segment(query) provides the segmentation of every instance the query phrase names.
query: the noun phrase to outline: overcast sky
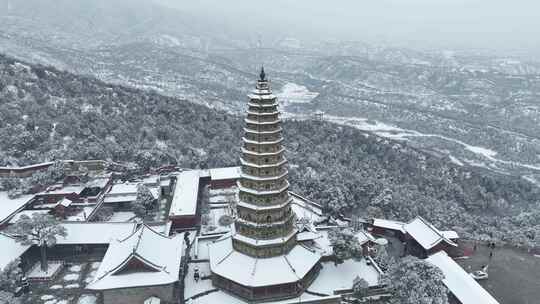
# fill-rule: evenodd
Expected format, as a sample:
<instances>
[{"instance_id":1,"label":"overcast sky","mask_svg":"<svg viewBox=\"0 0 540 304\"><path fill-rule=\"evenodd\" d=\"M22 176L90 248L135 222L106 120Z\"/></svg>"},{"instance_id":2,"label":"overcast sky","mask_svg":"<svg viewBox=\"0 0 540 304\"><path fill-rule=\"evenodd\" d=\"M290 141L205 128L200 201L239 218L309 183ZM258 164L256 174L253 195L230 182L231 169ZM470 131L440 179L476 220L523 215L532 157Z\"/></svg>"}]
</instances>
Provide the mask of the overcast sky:
<instances>
[{"instance_id":1,"label":"overcast sky","mask_svg":"<svg viewBox=\"0 0 540 304\"><path fill-rule=\"evenodd\" d=\"M246 0L157 0L191 13L202 14L220 21L224 21L233 28L240 29L251 35L271 36L278 35L315 39L330 39L365 40L373 42L386 42L391 44L412 45L427 47L511 49L509 50L540 50L540 0L274 0L268 1Z\"/></svg>"}]
</instances>

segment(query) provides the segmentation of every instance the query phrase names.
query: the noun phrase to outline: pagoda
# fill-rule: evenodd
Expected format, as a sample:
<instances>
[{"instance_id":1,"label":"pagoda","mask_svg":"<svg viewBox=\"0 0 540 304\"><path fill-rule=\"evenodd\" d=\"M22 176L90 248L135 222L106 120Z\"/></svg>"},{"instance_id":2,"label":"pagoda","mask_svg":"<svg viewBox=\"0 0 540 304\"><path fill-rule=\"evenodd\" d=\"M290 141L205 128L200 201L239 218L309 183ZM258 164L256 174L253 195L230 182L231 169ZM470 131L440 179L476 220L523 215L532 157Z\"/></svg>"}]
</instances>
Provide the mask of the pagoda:
<instances>
[{"instance_id":1,"label":"pagoda","mask_svg":"<svg viewBox=\"0 0 540 304\"><path fill-rule=\"evenodd\" d=\"M287 160L284 155L281 121L276 96L272 94L269 82L262 67L255 90L248 95L249 99L240 158L241 174L237 184L239 191L235 221L231 233L224 236L210 245L209 256L213 285L251 302L267 301L294 297L303 292L316 276L320 268L320 254L297 243L296 217L291 208L292 199L289 194Z\"/></svg>"}]
</instances>

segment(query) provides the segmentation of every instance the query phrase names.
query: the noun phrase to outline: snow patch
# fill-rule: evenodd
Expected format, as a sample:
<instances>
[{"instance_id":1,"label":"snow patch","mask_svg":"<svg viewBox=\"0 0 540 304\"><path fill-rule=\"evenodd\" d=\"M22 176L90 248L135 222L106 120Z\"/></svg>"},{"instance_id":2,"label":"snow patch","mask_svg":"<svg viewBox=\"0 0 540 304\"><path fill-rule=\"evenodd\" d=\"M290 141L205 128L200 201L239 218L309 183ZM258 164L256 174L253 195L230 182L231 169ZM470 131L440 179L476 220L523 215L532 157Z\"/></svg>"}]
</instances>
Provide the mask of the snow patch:
<instances>
[{"instance_id":1,"label":"snow patch","mask_svg":"<svg viewBox=\"0 0 540 304\"><path fill-rule=\"evenodd\" d=\"M311 92L304 86L293 83L287 83L282 87L281 92L276 95L280 100L282 102L286 105L296 103L309 103L320 94L316 92Z\"/></svg>"},{"instance_id":2,"label":"snow patch","mask_svg":"<svg viewBox=\"0 0 540 304\"><path fill-rule=\"evenodd\" d=\"M64 281L75 281L79 279L79 274L73 273L72 274L68 274L64 276Z\"/></svg>"},{"instance_id":3,"label":"snow patch","mask_svg":"<svg viewBox=\"0 0 540 304\"><path fill-rule=\"evenodd\" d=\"M77 304L96 304L97 302L97 297L94 295L83 294L79 299L78 298Z\"/></svg>"}]
</instances>

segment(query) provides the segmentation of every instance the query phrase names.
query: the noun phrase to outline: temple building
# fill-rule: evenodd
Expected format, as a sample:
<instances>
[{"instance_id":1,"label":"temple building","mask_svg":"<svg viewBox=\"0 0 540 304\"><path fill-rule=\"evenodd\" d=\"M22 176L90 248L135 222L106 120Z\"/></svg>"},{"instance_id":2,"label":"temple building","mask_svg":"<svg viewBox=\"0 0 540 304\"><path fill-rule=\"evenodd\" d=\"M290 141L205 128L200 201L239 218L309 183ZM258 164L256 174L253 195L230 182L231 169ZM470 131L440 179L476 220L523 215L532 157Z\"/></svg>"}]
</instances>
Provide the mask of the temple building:
<instances>
[{"instance_id":1,"label":"temple building","mask_svg":"<svg viewBox=\"0 0 540 304\"><path fill-rule=\"evenodd\" d=\"M212 281L215 286L251 302L261 302L295 297L305 291L320 270L320 254L297 243L296 217L291 208L291 198L289 192L287 161L284 154L281 120L276 96L272 94L270 86L263 69L261 69L260 78L253 93L248 95L249 99L240 160L241 164L240 177L237 183L239 190L238 201L235 207L236 218L231 233L225 235L210 245L209 255L212 274Z\"/></svg>"}]
</instances>

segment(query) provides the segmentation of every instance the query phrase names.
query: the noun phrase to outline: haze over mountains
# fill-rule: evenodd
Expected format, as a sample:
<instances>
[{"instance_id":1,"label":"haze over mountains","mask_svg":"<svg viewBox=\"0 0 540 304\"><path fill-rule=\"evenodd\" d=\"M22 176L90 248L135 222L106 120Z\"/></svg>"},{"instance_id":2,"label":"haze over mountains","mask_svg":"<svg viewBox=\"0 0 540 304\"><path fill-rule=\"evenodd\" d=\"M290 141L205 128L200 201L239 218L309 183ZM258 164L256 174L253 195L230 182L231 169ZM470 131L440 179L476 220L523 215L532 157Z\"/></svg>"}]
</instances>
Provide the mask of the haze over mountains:
<instances>
[{"instance_id":1,"label":"haze over mountains","mask_svg":"<svg viewBox=\"0 0 540 304\"><path fill-rule=\"evenodd\" d=\"M151 90L233 113L241 113L245 104L245 93L250 89L258 67L264 63L285 107L285 117L307 119L316 111L324 111L326 119L337 123L350 125L390 138L408 141L412 145L439 155L445 155L458 165L479 167L500 174L520 175L535 183L540 169L539 107L537 101L540 94L540 64L531 57L523 56L524 52L509 52L510 49L533 50L533 46L517 44L517 40L507 40L516 47L503 48L498 56L488 49L475 51L461 48L426 51L429 46L419 44L417 49L391 46L407 43L382 44L338 40L349 37L339 35L354 13L346 14L342 23L330 26L326 31L319 29L343 8L328 7L316 2L309 6L303 1L287 6L283 3L255 3L251 6L242 6L239 2L226 7L209 5L208 1L194 2L127 0L105 1L25 1L1 0L0 52L28 61L50 65L80 74L92 75L104 81ZM495 27L495 22L482 22L494 26L493 32L511 22L518 30L533 22L526 13L522 21L515 23L507 18ZM362 33L360 26L372 25L371 32L375 33L387 30L394 35L393 27L378 28L372 19L348 29ZM359 16L383 10L383 6L368 4ZM462 18L469 18L482 7L477 1L472 1L473 11L464 12ZM311 21L299 14L303 9L322 19ZM501 12L505 5L495 0L493 12ZM415 25L422 12L410 16ZM475 32L482 32L480 28L470 25L471 35ZM534 30L520 31L517 39ZM406 17L391 16L394 23ZM458 8L448 4L455 16ZM415 5L411 5L403 14L414 10ZM271 19L281 13L282 19ZM307 27L316 33L308 34ZM250 8L236 11L241 6Z\"/></svg>"}]
</instances>

